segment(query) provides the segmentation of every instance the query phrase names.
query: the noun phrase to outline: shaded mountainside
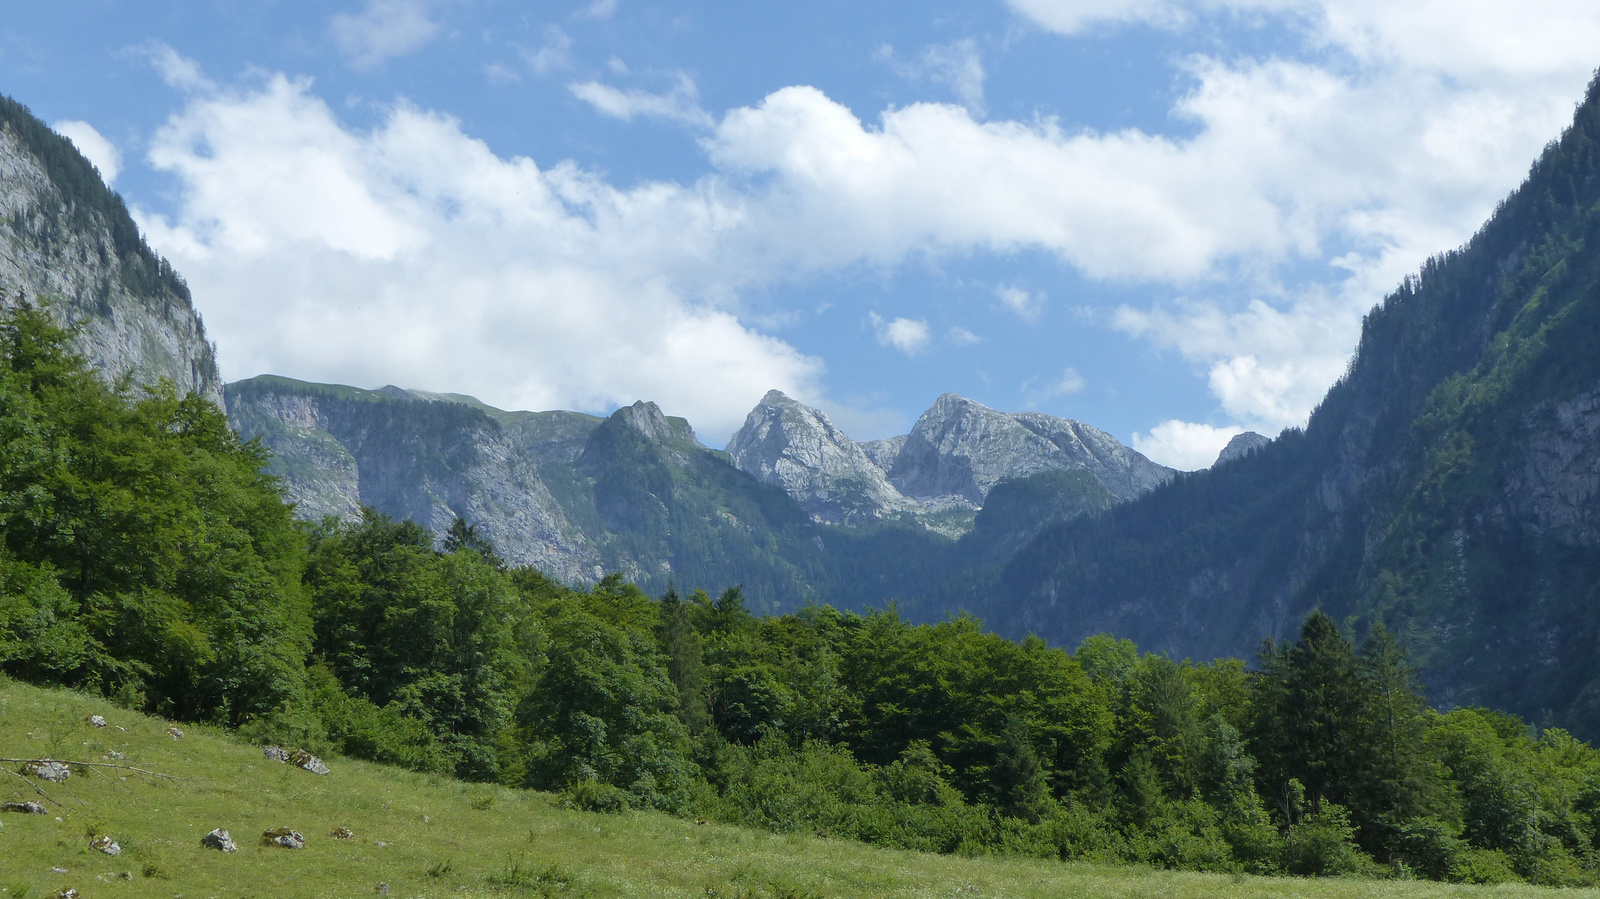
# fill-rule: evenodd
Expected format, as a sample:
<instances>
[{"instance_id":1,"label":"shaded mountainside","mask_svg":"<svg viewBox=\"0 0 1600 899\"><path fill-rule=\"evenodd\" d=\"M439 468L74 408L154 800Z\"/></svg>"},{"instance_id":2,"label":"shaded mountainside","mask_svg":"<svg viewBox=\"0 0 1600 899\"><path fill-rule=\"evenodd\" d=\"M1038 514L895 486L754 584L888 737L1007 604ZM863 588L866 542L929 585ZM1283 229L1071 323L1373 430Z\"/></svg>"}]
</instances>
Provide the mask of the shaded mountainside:
<instances>
[{"instance_id":1,"label":"shaded mountainside","mask_svg":"<svg viewBox=\"0 0 1600 899\"><path fill-rule=\"evenodd\" d=\"M182 393L196 392L222 402L214 349L208 342L184 281L144 242L121 197L105 185L96 169L71 144L13 100L0 95L0 303L50 301L59 319L78 328L76 346L92 365L112 378L127 374L145 385L167 378Z\"/></svg>"},{"instance_id":2,"label":"shaded mountainside","mask_svg":"<svg viewBox=\"0 0 1600 899\"><path fill-rule=\"evenodd\" d=\"M1451 704L1488 704L1600 736L1600 336L1600 84L1597 79L1562 139L1549 145L1524 183L1464 247L1432 259L1365 318L1357 355L1301 431L1293 431L1233 461L1180 478L1102 516L1052 527L1008 563L995 601L979 610L993 626L1013 636L1031 631L1065 644L1107 630L1149 647L1197 657L1251 654L1264 636L1284 637L1315 606L1362 629L1381 620L1407 640L1436 699Z\"/></svg>"}]
</instances>

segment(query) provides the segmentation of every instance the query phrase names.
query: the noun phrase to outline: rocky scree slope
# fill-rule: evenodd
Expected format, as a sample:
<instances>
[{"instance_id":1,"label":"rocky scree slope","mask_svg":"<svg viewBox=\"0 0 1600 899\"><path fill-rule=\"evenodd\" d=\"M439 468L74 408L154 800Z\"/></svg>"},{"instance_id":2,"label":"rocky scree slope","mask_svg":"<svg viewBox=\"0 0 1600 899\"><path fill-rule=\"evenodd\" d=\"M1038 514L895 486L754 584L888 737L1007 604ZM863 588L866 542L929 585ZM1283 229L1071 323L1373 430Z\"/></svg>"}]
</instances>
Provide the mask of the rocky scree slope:
<instances>
[{"instance_id":1,"label":"rocky scree slope","mask_svg":"<svg viewBox=\"0 0 1600 899\"><path fill-rule=\"evenodd\" d=\"M214 347L209 343L184 281L144 241L120 197L105 185L96 169L71 144L10 98L0 96L0 299L3 304L47 301L63 322L78 328L77 347L92 365L112 379L129 374L137 385L169 380L181 394L196 392L222 403Z\"/></svg>"},{"instance_id":2,"label":"rocky scree slope","mask_svg":"<svg viewBox=\"0 0 1600 899\"><path fill-rule=\"evenodd\" d=\"M1097 518L1050 528L1012 559L994 592L1007 598L980 611L1002 631L1069 643L1108 630L1147 647L1198 658L1252 653L1263 637L1284 637L1317 606L1362 630L1381 620L1406 641L1436 702L1505 707L1540 723L1559 723L1590 739L1600 735L1600 383L1600 85L1596 80L1561 139L1549 145L1523 184L1464 247L1430 260L1366 317L1356 357L1301 431L1291 431L1239 459L1179 479Z\"/></svg>"}]
</instances>

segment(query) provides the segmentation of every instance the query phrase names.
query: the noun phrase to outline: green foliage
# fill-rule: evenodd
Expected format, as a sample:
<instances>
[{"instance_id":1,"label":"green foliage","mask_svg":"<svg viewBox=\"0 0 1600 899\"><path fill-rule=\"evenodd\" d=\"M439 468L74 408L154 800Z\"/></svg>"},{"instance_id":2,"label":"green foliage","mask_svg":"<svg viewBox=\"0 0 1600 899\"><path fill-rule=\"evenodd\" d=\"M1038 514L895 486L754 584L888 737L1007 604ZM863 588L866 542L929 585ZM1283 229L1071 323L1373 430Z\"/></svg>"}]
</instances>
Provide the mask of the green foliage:
<instances>
[{"instance_id":1,"label":"green foliage","mask_svg":"<svg viewBox=\"0 0 1600 899\"><path fill-rule=\"evenodd\" d=\"M420 723L445 746L455 773L470 780L497 778L499 734L507 727L526 666L515 651L514 625L520 603L509 579L477 551L435 552L430 535L412 522L397 523L369 510L357 524L327 523L314 535L305 581L315 609L316 649L345 690L375 707Z\"/></svg>"},{"instance_id":2,"label":"green foliage","mask_svg":"<svg viewBox=\"0 0 1600 899\"><path fill-rule=\"evenodd\" d=\"M688 755L687 731L677 716L680 696L658 660L654 645L639 633L613 627L586 611L570 607L559 610L548 622L549 640L546 663L534 689L527 694L517 714L520 735L526 746L525 785L543 789L560 789L591 779L627 791L634 805L673 809L686 807L696 770Z\"/></svg>"},{"instance_id":3,"label":"green foliage","mask_svg":"<svg viewBox=\"0 0 1600 899\"><path fill-rule=\"evenodd\" d=\"M304 545L272 481L259 472L265 457L258 446L241 445L218 410L199 397L178 398L168 385L135 399L129 387L108 388L68 347L70 336L39 309L23 305L0 318L0 575L10 587L0 605L0 669L22 676L90 687L170 715L238 722L268 712L301 694L309 627L299 580Z\"/></svg>"}]
</instances>

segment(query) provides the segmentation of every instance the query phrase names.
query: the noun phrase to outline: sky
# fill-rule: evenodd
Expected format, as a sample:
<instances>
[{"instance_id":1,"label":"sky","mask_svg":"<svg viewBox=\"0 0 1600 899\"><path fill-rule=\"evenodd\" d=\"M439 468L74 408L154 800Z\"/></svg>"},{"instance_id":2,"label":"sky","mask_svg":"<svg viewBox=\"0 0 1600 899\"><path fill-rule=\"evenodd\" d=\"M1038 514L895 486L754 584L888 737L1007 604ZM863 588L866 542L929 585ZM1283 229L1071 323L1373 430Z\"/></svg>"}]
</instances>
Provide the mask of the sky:
<instances>
[{"instance_id":1,"label":"sky","mask_svg":"<svg viewBox=\"0 0 1600 899\"><path fill-rule=\"evenodd\" d=\"M1234 433L1297 427L1349 363L1363 315L1431 255L1464 243L1565 126L1600 60L1600 5L1588 0L1010 0L766 3L701 0L344 0L312 3L287 0L0 0L0 88L74 141L129 203L149 240L188 280L228 381L269 373L316 381L469 393L501 408L607 411L642 398L689 419L707 444L721 447L768 388L817 406L861 441L904 433L940 393L956 392L1003 411L1039 411L1095 424L1165 465L1205 467Z\"/></svg>"}]
</instances>

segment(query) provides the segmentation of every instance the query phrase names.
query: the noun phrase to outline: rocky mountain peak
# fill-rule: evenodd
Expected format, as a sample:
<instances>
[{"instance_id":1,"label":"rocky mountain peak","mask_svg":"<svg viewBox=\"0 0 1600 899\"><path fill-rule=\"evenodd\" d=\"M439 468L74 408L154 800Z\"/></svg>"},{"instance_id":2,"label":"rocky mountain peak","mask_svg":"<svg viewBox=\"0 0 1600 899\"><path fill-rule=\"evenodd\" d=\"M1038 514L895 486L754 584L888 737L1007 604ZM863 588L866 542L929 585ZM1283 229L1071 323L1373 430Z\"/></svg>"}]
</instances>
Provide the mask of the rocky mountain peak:
<instances>
[{"instance_id":1,"label":"rocky mountain peak","mask_svg":"<svg viewBox=\"0 0 1600 899\"><path fill-rule=\"evenodd\" d=\"M818 521L842 523L875 518L906 509L911 505L887 482L884 473L849 436L837 428L822 411L800 403L776 390L768 391L726 446L737 467L764 482L785 489Z\"/></svg>"},{"instance_id":2,"label":"rocky mountain peak","mask_svg":"<svg viewBox=\"0 0 1600 899\"><path fill-rule=\"evenodd\" d=\"M1219 464L1243 457L1271 442L1270 439L1254 431L1245 431L1232 437L1229 442L1220 453L1214 465Z\"/></svg>"},{"instance_id":3,"label":"rocky mountain peak","mask_svg":"<svg viewBox=\"0 0 1600 899\"><path fill-rule=\"evenodd\" d=\"M656 403L649 401L637 401L630 406L622 406L611 416L628 424L646 436L657 440L666 439L670 434L664 415Z\"/></svg>"},{"instance_id":4,"label":"rocky mountain peak","mask_svg":"<svg viewBox=\"0 0 1600 899\"><path fill-rule=\"evenodd\" d=\"M889 471L890 482L904 494L920 499L954 495L980 507L992 487L1003 479L1029 476L1042 471L1081 469L1090 471L1119 499L1128 500L1174 476L1172 470L1156 464L1104 432L1080 422L1037 413L1004 414L953 392L941 395L919 419L900 448Z\"/></svg>"}]
</instances>

